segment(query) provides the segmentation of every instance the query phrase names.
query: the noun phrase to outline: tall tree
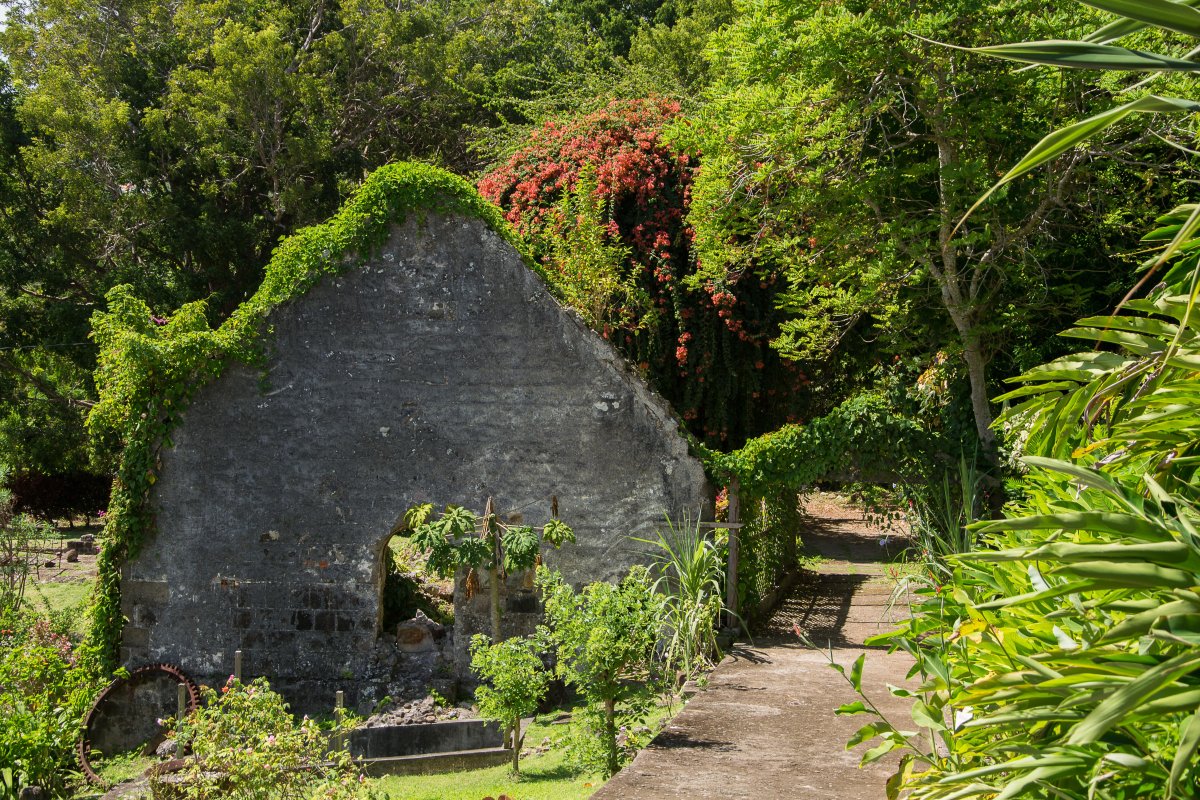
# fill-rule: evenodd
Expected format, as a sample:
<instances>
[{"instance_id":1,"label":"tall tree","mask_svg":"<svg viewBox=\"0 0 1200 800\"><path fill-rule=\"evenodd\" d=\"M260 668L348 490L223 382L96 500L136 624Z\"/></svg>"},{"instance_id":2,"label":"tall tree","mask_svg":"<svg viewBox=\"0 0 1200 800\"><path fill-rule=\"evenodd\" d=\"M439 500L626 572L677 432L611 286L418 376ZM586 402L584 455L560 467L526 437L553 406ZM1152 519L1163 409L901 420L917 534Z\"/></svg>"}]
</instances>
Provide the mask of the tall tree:
<instances>
[{"instance_id":1,"label":"tall tree","mask_svg":"<svg viewBox=\"0 0 1200 800\"><path fill-rule=\"evenodd\" d=\"M255 289L277 238L327 216L368 170L390 160L422 158L467 171L479 163L470 146L475 130L520 119L518 102L591 56L584 31L571 29L535 0L443 0L398 5L377 0L345 4L322 0L122 0L99 4L75 0L22 0L10 3L0 42L0 345L0 435L14 441L45 431L43 405L75 433L92 390L87 375L95 365L86 322L109 288L126 282L161 313L206 296L216 314L224 313ZM55 470L60 466L31 455L48 448L5 448L6 456L19 469Z\"/></svg>"},{"instance_id":2,"label":"tall tree","mask_svg":"<svg viewBox=\"0 0 1200 800\"><path fill-rule=\"evenodd\" d=\"M996 444L989 398L989 364L1014 329L1024 327L1032 337L1108 281L1113 262L1097 255L1099 241L1121 233L1121 217L1097 218L1118 205L1102 199L1105 190L1121 194L1116 173L1095 167L1090 151L1078 151L1040 176L1042 191L1009 191L960 227L956 224L975 199L1055 122L1083 115L1103 92L1074 76L1022 71L929 41L941 37L965 45L992 41L999 26L1009 38L1061 36L1083 24L1082 14L1043 2L962 0L948 2L744 0L737 21L715 40L709 53L721 78L699 118L676 134L704 154L691 211L701 278L721 283L749 271L785 275L790 285L782 306L791 314L775 344L784 355L799 359L826 359L848 333L868 331L881 346L902 353L910 337L933 334L923 346L959 356L969 387L975 431L984 454L996 464ZM1069 210L1063 202L1068 193L1089 202ZM1148 182L1135 165L1119 177ZM1101 274L1081 276L1080 261ZM941 332L929 313L934 310L946 324Z\"/></svg>"}]
</instances>

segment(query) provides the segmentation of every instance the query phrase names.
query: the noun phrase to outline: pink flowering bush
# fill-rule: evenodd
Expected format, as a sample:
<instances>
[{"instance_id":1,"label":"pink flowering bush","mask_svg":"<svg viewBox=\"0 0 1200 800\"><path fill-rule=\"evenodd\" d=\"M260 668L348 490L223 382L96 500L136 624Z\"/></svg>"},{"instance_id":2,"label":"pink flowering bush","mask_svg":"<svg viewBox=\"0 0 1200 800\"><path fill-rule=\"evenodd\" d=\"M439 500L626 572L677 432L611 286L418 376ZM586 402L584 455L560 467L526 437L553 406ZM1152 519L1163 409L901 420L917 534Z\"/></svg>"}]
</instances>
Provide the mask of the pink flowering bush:
<instances>
[{"instance_id":1,"label":"pink flowering bush","mask_svg":"<svg viewBox=\"0 0 1200 800\"><path fill-rule=\"evenodd\" d=\"M751 433L775 426L787 416L778 399L804 377L781 363L768 344L778 334L775 278L731 272L721 280L699 278L691 246L693 233L686 220L699 155L675 150L662 140L664 128L680 119L680 104L659 98L614 101L602 110L567 121L551 121L532 133L528 144L479 181L480 194L501 207L507 219L524 238L560 298L579 310L586 320L638 367L676 408L693 432L714 446L735 445Z\"/></svg>"},{"instance_id":2,"label":"pink flowering bush","mask_svg":"<svg viewBox=\"0 0 1200 800\"><path fill-rule=\"evenodd\" d=\"M193 757L179 777L157 776L150 781L155 798L179 797L199 799L218 797L242 800L290 800L304 798L340 798L363 797L362 781L346 748L332 748L329 734L306 716L297 723L280 695L273 691L264 677L243 685L231 676L219 692L207 687L202 688L202 707L185 719L165 721L182 750L189 749ZM349 719L340 721L338 731L350 727Z\"/></svg>"}]
</instances>

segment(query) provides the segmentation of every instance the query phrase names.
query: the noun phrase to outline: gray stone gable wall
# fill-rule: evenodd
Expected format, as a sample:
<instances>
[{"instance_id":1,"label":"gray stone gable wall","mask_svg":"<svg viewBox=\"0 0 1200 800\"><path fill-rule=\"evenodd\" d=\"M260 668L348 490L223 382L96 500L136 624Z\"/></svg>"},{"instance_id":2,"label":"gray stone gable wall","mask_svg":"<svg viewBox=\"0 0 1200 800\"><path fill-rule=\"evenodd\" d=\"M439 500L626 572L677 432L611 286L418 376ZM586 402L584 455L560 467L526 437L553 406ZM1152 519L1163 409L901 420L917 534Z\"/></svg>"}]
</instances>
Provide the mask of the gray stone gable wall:
<instances>
[{"instance_id":1,"label":"gray stone gable wall","mask_svg":"<svg viewBox=\"0 0 1200 800\"><path fill-rule=\"evenodd\" d=\"M173 661L201 680L220 681L232 671L234 650L243 650L246 675L266 675L301 707L330 705L335 688L348 689L350 703L363 707L383 695L405 665L377 636L383 546L407 508L420 502L453 503L481 510L486 496L495 496L499 513L518 511L529 524L546 522L551 494L559 498L560 516L575 528L580 542L545 556L573 582L615 578L640 557L626 536L650 534L668 514L696 513L711 497L700 465L691 455L663 401L649 391L607 344L556 302L511 247L479 220L433 215L395 228L386 246L365 264L324 282L272 314L273 342L265 379L259 370L237 366L197 393L163 458L153 497L157 531L123 573L124 632L122 658L129 667L150 661Z\"/></svg>"}]
</instances>

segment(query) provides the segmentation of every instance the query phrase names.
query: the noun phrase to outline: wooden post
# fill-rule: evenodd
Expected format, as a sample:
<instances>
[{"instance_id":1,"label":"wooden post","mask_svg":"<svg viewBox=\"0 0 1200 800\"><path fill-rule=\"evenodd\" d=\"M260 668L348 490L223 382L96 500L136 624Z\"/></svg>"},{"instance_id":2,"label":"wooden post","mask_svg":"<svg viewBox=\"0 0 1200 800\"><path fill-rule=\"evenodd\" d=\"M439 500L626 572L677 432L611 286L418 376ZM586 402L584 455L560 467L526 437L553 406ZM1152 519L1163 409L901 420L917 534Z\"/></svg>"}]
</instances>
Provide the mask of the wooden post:
<instances>
[{"instance_id":1,"label":"wooden post","mask_svg":"<svg viewBox=\"0 0 1200 800\"><path fill-rule=\"evenodd\" d=\"M240 649L235 651L234 656L234 678L238 683L242 683L242 674L243 654Z\"/></svg>"},{"instance_id":2,"label":"wooden post","mask_svg":"<svg viewBox=\"0 0 1200 800\"><path fill-rule=\"evenodd\" d=\"M335 717L338 726L332 738L332 747L335 752L343 750L345 745L345 736L341 728L341 724L344 719L344 690L337 690L335 694Z\"/></svg>"},{"instance_id":3,"label":"wooden post","mask_svg":"<svg viewBox=\"0 0 1200 800\"><path fill-rule=\"evenodd\" d=\"M499 642L501 637L500 618L500 564L502 556L500 549L499 535L495 535L492 519L494 515L494 505L492 497L488 497L484 514L484 537L492 543L494 565L489 571L492 639L493 643Z\"/></svg>"},{"instance_id":4,"label":"wooden post","mask_svg":"<svg viewBox=\"0 0 1200 800\"><path fill-rule=\"evenodd\" d=\"M737 477L732 477L729 482L728 491L727 522L735 526L728 529L728 558L726 583L726 606L728 614L728 627L733 628L738 626L737 616L738 608L738 528L735 524L739 522L739 483Z\"/></svg>"},{"instance_id":5,"label":"wooden post","mask_svg":"<svg viewBox=\"0 0 1200 800\"><path fill-rule=\"evenodd\" d=\"M176 720L179 721L183 719L187 711L187 686L181 681L177 687L177 711Z\"/></svg>"}]
</instances>

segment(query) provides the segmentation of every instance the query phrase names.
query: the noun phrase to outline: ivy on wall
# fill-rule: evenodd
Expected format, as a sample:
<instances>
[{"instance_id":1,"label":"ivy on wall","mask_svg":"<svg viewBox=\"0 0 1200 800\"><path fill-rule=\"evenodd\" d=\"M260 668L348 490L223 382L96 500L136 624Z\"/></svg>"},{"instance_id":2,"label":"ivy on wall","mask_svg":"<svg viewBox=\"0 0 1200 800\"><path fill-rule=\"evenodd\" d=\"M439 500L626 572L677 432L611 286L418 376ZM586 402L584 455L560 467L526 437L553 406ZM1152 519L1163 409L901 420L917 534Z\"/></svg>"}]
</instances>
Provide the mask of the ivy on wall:
<instances>
[{"instance_id":1,"label":"ivy on wall","mask_svg":"<svg viewBox=\"0 0 1200 800\"><path fill-rule=\"evenodd\" d=\"M376 170L334 217L324 224L304 229L281 242L268 265L260 289L215 330L208 324L204 302L186 304L168 318L156 316L129 286L117 286L106 294L108 309L92 315L92 335L99 349L96 377L99 400L88 417L88 428L98 453L117 453L114 485L105 523L104 546L98 560L98 580L90 610L91 625L80 656L94 673L108 673L117 667L123 621L120 598L120 568L135 554L155 525L149 497L161 465L160 450L171 445L170 435L195 391L217 377L229 363L264 364L269 315L274 308L301 296L325 276L339 274L358 265L386 240L392 225L402 223L410 213L456 213L478 218L515 247L523 249L499 211L480 197L470 182L439 169L423 164L397 163Z\"/></svg>"},{"instance_id":2,"label":"ivy on wall","mask_svg":"<svg viewBox=\"0 0 1200 800\"><path fill-rule=\"evenodd\" d=\"M802 523L799 496L822 481L890 481L917 472L916 467L928 461L935 446L934 437L915 422L895 411L881 394L867 393L852 397L826 415L804 425L792 424L755 438L736 451L724 454L696 445L707 470L717 484L738 478L743 527L739 534L739 608L751 609L775 586L785 571L796 565L787 561L795 555Z\"/></svg>"}]
</instances>

